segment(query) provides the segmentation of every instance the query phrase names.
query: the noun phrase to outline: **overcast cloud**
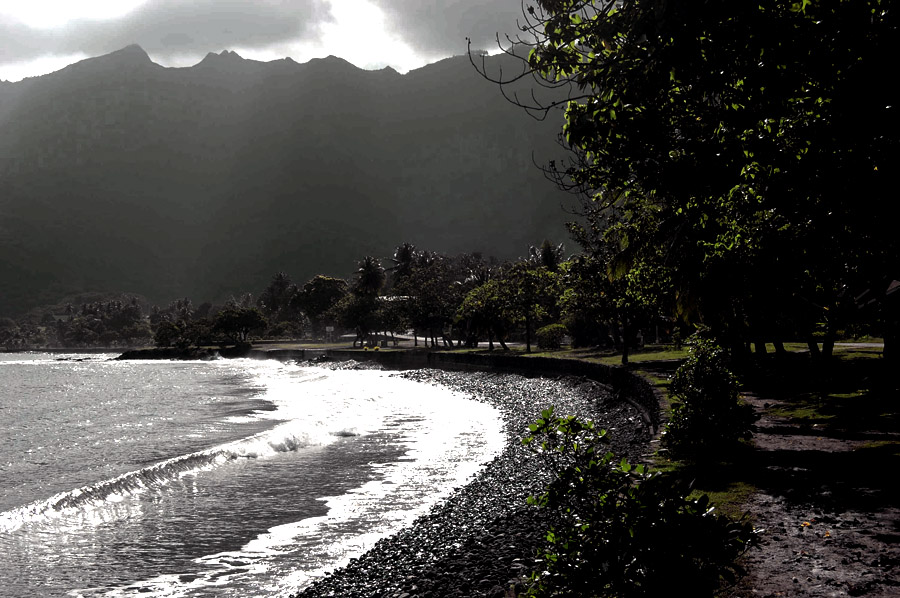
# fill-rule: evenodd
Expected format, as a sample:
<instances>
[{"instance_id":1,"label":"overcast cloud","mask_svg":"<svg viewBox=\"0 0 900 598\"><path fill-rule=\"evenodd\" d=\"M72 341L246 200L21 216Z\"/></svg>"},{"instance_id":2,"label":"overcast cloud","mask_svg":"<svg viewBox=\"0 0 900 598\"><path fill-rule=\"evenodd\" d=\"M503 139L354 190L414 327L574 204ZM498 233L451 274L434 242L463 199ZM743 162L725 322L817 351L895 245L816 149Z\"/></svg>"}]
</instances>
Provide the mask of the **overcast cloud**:
<instances>
[{"instance_id":1,"label":"overcast cloud","mask_svg":"<svg viewBox=\"0 0 900 598\"><path fill-rule=\"evenodd\" d=\"M508 33L512 38L517 32L516 26L517 20L521 21L522 6L519 0L371 0L385 12L387 22L395 34L404 38L411 46L428 55L450 56L463 54L466 50L466 36L472 39L473 49L495 49L497 33L503 41Z\"/></svg>"},{"instance_id":2,"label":"overcast cloud","mask_svg":"<svg viewBox=\"0 0 900 598\"><path fill-rule=\"evenodd\" d=\"M522 16L519 0L368 0L383 12L384 18L369 19L364 0L147 0L133 10L117 17L71 20L61 26L28 26L0 12L0 79L4 65L25 64L42 59L72 57L72 60L109 53L133 43L139 44L157 63L182 65L193 60L199 61L206 53L230 49L238 49L274 58L290 56L303 62L318 51L333 53L352 61L363 52L373 54L373 43L381 46L369 60L372 64L390 65L402 71L412 65L466 52L466 36L472 38L475 49L494 49L496 34L516 34L516 19ZM335 14L356 14L354 29L335 42Z\"/></svg>"},{"instance_id":3,"label":"overcast cloud","mask_svg":"<svg viewBox=\"0 0 900 598\"><path fill-rule=\"evenodd\" d=\"M319 24L330 19L328 0L283 0L275 2L262 2L251 0L194 0L187 2L180 0L152 0L120 18L105 20L77 20L57 29L34 29L2 17L0 24L0 62L22 61L46 54L72 54L81 53L92 56L108 53L136 42L153 56L164 58L174 55L193 54L204 55L208 52L237 47L267 46L298 38L315 40Z\"/></svg>"}]
</instances>

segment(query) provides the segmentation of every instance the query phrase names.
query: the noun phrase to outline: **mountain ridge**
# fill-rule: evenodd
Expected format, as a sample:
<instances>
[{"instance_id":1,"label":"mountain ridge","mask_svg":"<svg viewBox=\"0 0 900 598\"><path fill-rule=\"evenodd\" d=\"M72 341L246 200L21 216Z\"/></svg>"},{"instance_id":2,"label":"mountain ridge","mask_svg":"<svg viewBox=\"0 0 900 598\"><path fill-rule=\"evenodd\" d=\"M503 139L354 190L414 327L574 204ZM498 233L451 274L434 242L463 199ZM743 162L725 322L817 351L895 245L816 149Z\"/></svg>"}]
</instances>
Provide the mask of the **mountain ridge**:
<instances>
[{"instance_id":1,"label":"mountain ridge","mask_svg":"<svg viewBox=\"0 0 900 598\"><path fill-rule=\"evenodd\" d=\"M198 301L217 300L237 292L261 288L275 271L286 271L300 283L318 273L347 276L364 255L389 256L396 245L407 241L441 252L480 251L503 258L518 256L545 237L561 237L566 217L558 207L567 197L544 179L531 160L556 157L559 123L538 123L504 100L495 86L479 77L463 56L401 74L389 68L368 72L334 56L301 64L288 60L265 62L247 60L230 51L209 55L193 67L169 68L154 64L138 45L72 65L56 73L0 87L0 278L7 285L0 297L0 312L20 312L38 302L49 302L70 291L134 291L160 303L185 294Z\"/></svg>"}]
</instances>

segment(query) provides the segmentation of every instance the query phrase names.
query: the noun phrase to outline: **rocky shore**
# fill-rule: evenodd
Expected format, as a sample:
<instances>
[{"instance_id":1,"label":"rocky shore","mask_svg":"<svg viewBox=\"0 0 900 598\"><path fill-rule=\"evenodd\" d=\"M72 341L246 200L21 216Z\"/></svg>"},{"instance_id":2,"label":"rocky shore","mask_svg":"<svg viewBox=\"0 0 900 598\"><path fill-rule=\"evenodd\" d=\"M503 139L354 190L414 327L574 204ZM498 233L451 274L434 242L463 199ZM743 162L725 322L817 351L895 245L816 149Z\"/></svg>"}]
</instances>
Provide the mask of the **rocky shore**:
<instances>
[{"instance_id":1,"label":"rocky shore","mask_svg":"<svg viewBox=\"0 0 900 598\"><path fill-rule=\"evenodd\" d=\"M437 370L418 370L396 374L428 384L440 384L495 406L502 413L509 441L505 450L466 485L455 490L449 498L406 529L377 543L369 552L295 594L294 598L345 597L496 597L513 596L510 587L522 588L522 583L537 565L536 556L543 542L547 524L545 512L526 504L527 497L540 491L550 476L540 459L519 442L544 408L554 404L557 413L590 419L611 433L611 451L635 461L648 451L649 434L636 407L617 398L610 387L582 378L529 378L514 374L449 372Z\"/></svg>"}]
</instances>

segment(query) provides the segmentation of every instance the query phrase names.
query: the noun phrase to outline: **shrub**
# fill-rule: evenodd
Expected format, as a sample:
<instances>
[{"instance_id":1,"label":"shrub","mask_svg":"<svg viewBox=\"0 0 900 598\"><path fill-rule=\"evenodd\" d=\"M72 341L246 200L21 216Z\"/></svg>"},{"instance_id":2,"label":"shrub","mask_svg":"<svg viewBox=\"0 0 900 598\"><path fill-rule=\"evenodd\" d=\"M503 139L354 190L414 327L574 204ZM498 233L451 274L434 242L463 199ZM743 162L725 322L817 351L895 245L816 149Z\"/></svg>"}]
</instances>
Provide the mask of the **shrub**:
<instances>
[{"instance_id":1,"label":"shrub","mask_svg":"<svg viewBox=\"0 0 900 598\"><path fill-rule=\"evenodd\" d=\"M607 432L596 430L591 422L569 417L556 417L550 407L531 428L531 434L523 440L547 461L555 476L542 495L530 498L528 502L553 510L553 527L547 531L542 570L533 572L528 596L562 596L642 598L670 595L674 583L691 590L692 596L712 596L724 581L733 583L743 571L735 560L756 541L756 535L746 518L736 521L714 514L707 497L688 499L689 488L656 473L648 473L643 466L632 467L626 460L616 461L613 455L601 449Z\"/></svg>"},{"instance_id":2,"label":"shrub","mask_svg":"<svg viewBox=\"0 0 900 598\"><path fill-rule=\"evenodd\" d=\"M675 401L672 406L672 413L662 438L662 445L677 456L698 457L704 454L715 454L714 450L727 449L736 444L738 440L750 438L756 417L751 406L742 403L739 398L737 379L727 366L726 353L723 349L709 340L696 339L691 348L689 358L675 371L669 391Z\"/></svg>"},{"instance_id":3,"label":"shrub","mask_svg":"<svg viewBox=\"0 0 900 598\"><path fill-rule=\"evenodd\" d=\"M537 344L540 349L560 349L562 340L566 333L566 327L561 324L551 324L541 328L536 331Z\"/></svg>"}]
</instances>

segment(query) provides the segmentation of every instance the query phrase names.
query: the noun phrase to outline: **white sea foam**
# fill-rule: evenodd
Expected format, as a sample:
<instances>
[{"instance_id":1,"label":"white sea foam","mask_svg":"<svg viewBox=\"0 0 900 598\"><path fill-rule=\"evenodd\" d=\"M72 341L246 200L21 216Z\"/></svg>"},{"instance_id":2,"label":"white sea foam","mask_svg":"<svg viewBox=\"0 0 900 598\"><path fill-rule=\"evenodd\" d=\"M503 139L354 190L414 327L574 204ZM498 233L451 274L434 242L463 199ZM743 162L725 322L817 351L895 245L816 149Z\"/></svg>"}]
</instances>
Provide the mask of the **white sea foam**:
<instances>
[{"instance_id":1,"label":"white sea foam","mask_svg":"<svg viewBox=\"0 0 900 598\"><path fill-rule=\"evenodd\" d=\"M323 446L335 441L338 437L358 434L357 427L368 414L343 414L339 412L326 412L320 417L312 416L291 405L291 398L297 391L297 377L285 377L285 371L297 371L296 367L272 362L251 362L250 366L259 370L258 380L263 388L260 397L270 400L278 407L273 411L261 411L247 417L281 420L287 420L270 430L236 441L216 446L209 449L171 458L140 469L65 492L0 513L0 532L11 532L28 523L70 514L80 509L101 508L107 503L120 501L125 497L161 487L186 475L195 474L243 458L264 458L283 452L300 450L310 446ZM322 373L303 372L302 381L313 382L327 379ZM327 392L336 392L333 384Z\"/></svg>"},{"instance_id":2,"label":"white sea foam","mask_svg":"<svg viewBox=\"0 0 900 598\"><path fill-rule=\"evenodd\" d=\"M338 372L316 375L298 371L302 384L288 383L279 375L267 384L267 396L278 408L261 416L292 419L267 433L238 443L237 452L260 457L270 451L290 450L300 430L316 430L315 440L304 436L300 442L325 442L344 434L365 434L378 429L392 429L399 432L407 451L402 461L375 465L377 477L341 495L320 498L327 508L327 514L269 528L238 550L206 555L194 560L194 570L164 575L103 593L110 596L140 595L167 598L215 594L249 596L285 596L372 547L378 540L407 525L467 480L502 449L505 442L498 413L491 407L471 401L446 389L424 385L375 371ZM299 400L298 389L307 397L313 397L320 409L310 410L310 400ZM95 595L93 591L73 591L72 596Z\"/></svg>"}]
</instances>

